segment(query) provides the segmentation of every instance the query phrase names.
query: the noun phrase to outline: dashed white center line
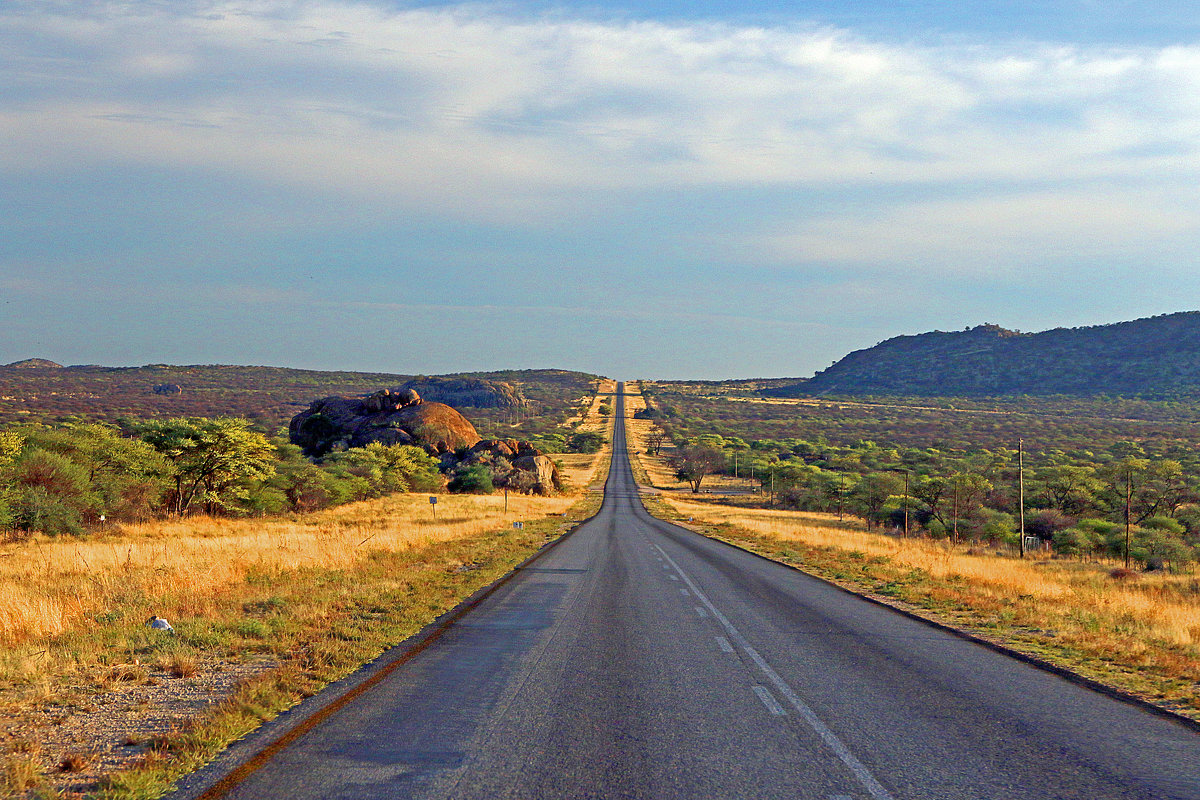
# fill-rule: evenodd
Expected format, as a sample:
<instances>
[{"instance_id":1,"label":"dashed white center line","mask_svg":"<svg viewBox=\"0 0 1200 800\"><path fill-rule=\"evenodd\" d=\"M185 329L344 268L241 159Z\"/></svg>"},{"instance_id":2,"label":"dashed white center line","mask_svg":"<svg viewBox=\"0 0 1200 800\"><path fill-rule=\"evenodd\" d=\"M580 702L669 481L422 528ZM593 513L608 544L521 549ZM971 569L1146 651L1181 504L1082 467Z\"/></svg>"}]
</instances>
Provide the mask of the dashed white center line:
<instances>
[{"instance_id":1,"label":"dashed white center line","mask_svg":"<svg viewBox=\"0 0 1200 800\"><path fill-rule=\"evenodd\" d=\"M708 615L707 610L700 606L693 607L700 618L706 618Z\"/></svg>"},{"instance_id":2,"label":"dashed white center line","mask_svg":"<svg viewBox=\"0 0 1200 800\"><path fill-rule=\"evenodd\" d=\"M720 636L715 637L719 647L722 651L731 654L735 653L735 650L727 638Z\"/></svg>"},{"instance_id":3,"label":"dashed white center line","mask_svg":"<svg viewBox=\"0 0 1200 800\"><path fill-rule=\"evenodd\" d=\"M696 597L726 631L732 641L746 653L775 688L850 771L874 800L895 800L892 796L873 776L867 768L803 700L794 691L707 597L694 582L660 546L655 545L660 553L682 578Z\"/></svg>"},{"instance_id":4,"label":"dashed white center line","mask_svg":"<svg viewBox=\"0 0 1200 800\"><path fill-rule=\"evenodd\" d=\"M786 712L766 687L757 684L752 687L754 692L763 703L771 714L777 716L783 716Z\"/></svg>"},{"instance_id":5,"label":"dashed white center line","mask_svg":"<svg viewBox=\"0 0 1200 800\"><path fill-rule=\"evenodd\" d=\"M680 589L680 591L681 595L685 597L690 596L690 594L689 590L685 589Z\"/></svg>"},{"instance_id":6,"label":"dashed white center line","mask_svg":"<svg viewBox=\"0 0 1200 800\"><path fill-rule=\"evenodd\" d=\"M667 575L667 576L669 580L676 581L680 580L679 579L676 575L670 574Z\"/></svg>"}]
</instances>

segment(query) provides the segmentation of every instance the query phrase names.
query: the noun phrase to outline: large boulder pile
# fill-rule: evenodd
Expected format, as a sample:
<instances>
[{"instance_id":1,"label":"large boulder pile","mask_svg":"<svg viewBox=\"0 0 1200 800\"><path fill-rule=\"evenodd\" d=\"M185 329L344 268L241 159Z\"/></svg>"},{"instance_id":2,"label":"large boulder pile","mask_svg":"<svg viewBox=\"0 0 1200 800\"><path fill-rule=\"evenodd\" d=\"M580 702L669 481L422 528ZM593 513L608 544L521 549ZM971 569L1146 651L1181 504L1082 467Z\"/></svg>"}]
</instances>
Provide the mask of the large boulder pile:
<instances>
[{"instance_id":1,"label":"large boulder pile","mask_svg":"<svg viewBox=\"0 0 1200 800\"><path fill-rule=\"evenodd\" d=\"M540 453L529 441L509 439L505 440L481 440L472 447L460 458L456 457L452 462L443 457L443 468L449 471L461 466L485 465L491 470L495 486L518 492L548 495L562 488L562 478L553 459Z\"/></svg>"},{"instance_id":2,"label":"large boulder pile","mask_svg":"<svg viewBox=\"0 0 1200 800\"><path fill-rule=\"evenodd\" d=\"M524 398L519 391L508 383L472 378L421 377L409 381L399 387L399 391L410 390L416 391L426 401L440 402L458 408L468 407L481 408L499 408L520 407L525 404Z\"/></svg>"},{"instance_id":3,"label":"large boulder pile","mask_svg":"<svg viewBox=\"0 0 1200 800\"><path fill-rule=\"evenodd\" d=\"M443 471L450 473L462 466L486 465L492 473L494 484L514 491L549 494L561 488L561 479L553 460L542 454L527 441L510 440L481 440L473 425L458 411L446 404L425 400L415 389L402 387L396 390L384 389L365 397L329 397L316 401L292 419L289 425L289 438L309 457L320 458L331 452L374 443L418 445L440 460Z\"/></svg>"},{"instance_id":4,"label":"large boulder pile","mask_svg":"<svg viewBox=\"0 0 1200 800\"><path fill-rule=\"evenodd\" d=\"M307 456L319 458L332 451L364 446L372 442L415 445L423 448L432 455L439 455L475 445L480 438L473 425L456 410L442 403L424 402L416 392L411 390L396 391L385 389L364 398L334 396L318 400L292 419L289 425L289 439L300 447Z\"/></svg>"}]
</instances>

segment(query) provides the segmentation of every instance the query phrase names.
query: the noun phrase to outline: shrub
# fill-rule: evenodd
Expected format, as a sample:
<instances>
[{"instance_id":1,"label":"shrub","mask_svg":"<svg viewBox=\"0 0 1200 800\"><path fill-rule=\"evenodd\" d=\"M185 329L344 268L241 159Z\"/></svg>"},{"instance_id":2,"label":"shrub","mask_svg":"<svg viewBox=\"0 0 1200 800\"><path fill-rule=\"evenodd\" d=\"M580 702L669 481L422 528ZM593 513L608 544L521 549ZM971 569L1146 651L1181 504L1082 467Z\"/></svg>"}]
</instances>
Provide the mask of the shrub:
<instances>
[{"instance_id":1,"label":"shrub","mask_svg":"<svg viewBox=\"0 0 1200 800\"><path fill-rule=\"evenodd\" d=\"M603 434L596 432L578 432L572 434L567 440L568 452L577 453L596 453L603 447L607 440Z\"/></svg>"},{"instance_id":2,"label":"shrub","mask_svg":"<svg viewBox=\"0 0 1200 800\"><path fill-rule=\"evenodd\" d=\"M494 485L490 469L483 464L475 464L464 468L456 469L454 475L447 486L451 492L461 493L490 494L494 492Z\"/></svg>"},{"instance_id":3,"label":"shrub","mask_svg":"<svg viewBox=\"0 0 1200 800\"><path fill-rule=\"evenodd\" d=\"M1091 553L1096 550L1102 541L1093 531L1076 527L1055 531L1052 538L1055 551L1064 555L1081 556Z\"/></svg>"},{"instance_id":4,"label":"shrub","mask_svg":"<svg viewBox=\"0 0 1200 800\"><path fill-rule=\"evenodd\" d=\"M1036 536L1043 541L1050 541L1054 539L1055 534L1072 526L1075 520L1056 509L1043 509L1026 514L1025 525L1027 534Z\"/></svg>"},{"instance_id":5,"label":"shrub","mask_svg":"<svg viewBox=\"0 0 1200 800\"><path fill-rule=\"evenodd\" d=\"M981 526L979 530L979 535L986 540L994 543L1001 542L1011 544L1018 543L1019 533L1015 519L1012 515L1004 512L985 510L981 518Z\"/></svg>"}]
</instances>

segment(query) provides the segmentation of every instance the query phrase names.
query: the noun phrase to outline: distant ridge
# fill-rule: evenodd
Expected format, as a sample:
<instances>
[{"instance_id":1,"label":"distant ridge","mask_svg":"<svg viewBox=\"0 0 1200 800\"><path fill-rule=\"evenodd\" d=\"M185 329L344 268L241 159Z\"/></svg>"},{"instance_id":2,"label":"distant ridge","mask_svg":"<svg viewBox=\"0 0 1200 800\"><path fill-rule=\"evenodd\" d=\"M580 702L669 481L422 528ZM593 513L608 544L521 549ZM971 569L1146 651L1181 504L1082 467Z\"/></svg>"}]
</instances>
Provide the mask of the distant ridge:
<instances>
[{"instance_id":1,"label":"distant ridge","mask_svg":"<svg viewBox=\"0 0 1200 800\"><path fill-rule=\"evenodd\" d=\"M816 394L950 396L1050 395L1054 394L1171 396L1200 394L1200 311L1189 311L1106 325L1023 333L988 324L957 332L937 331L889 339L873 347L855 351L803 383L763 390L764 395L795 396Z\"/></svg>"},{"instance_id":2,"label":"distant ridge","mask_svg":"<svg viewBox=\"0 0 1200 800\"><path fill-rule=\"evenodd\" d=\"M7 368L22 369L57 368L63 368L63 365L46 359L36 358L31 358L10 363L2 366Z\"/></svg>"}]
</instances>

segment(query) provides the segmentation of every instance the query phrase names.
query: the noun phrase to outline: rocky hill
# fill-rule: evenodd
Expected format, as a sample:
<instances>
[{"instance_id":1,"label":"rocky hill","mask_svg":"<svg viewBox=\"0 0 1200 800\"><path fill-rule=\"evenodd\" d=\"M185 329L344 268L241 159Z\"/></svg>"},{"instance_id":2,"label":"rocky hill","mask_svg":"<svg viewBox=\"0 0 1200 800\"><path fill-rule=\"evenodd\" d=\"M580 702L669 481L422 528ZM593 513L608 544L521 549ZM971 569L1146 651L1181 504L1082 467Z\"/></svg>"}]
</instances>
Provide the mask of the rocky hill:
<instances>
[{"instance_id":1,"label":"rocky hill","mask_svg":"<svg viewBox=\"0 0 1200 800\"><path fill-rule=\"evenodd\" d=\"M415 391L428 402L438 402L458 408L464 407L485 408L517 408L526 405L521 392L505 382L494 381L471 378L421 377L407 382L399 387L399 391Z\"/></svg>"},{"instance_id":2,"label":"rocky hill","mask_svg":"<svg viewBox=\"0 0 1200 800\"><path fill-rule=\"evenodd\" d=\"M871 348L853 352L804 383L764 390L764 394L779 396L823 394L881 394L931 396L1072 395L1131 395L1165 397L1200 394L1200 312L1183 312L1115 324L1024 333L989 324L957 332L938 331L889 339Z\"/></svg>"}]
</instances>

